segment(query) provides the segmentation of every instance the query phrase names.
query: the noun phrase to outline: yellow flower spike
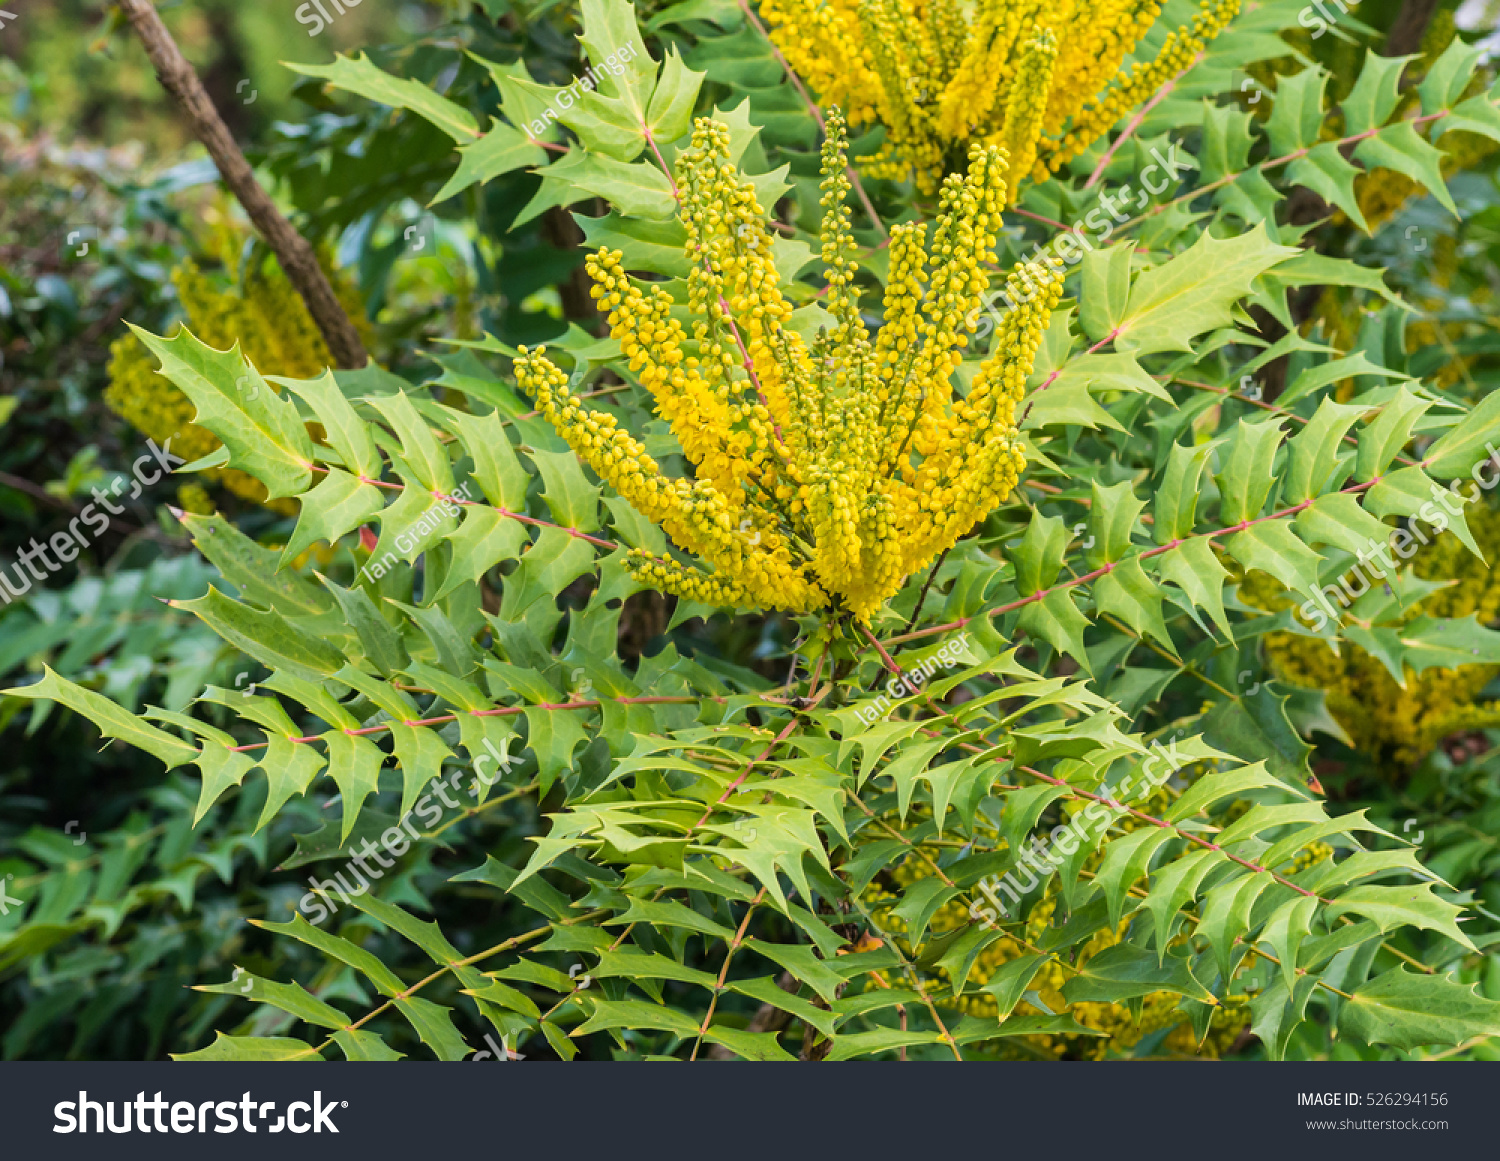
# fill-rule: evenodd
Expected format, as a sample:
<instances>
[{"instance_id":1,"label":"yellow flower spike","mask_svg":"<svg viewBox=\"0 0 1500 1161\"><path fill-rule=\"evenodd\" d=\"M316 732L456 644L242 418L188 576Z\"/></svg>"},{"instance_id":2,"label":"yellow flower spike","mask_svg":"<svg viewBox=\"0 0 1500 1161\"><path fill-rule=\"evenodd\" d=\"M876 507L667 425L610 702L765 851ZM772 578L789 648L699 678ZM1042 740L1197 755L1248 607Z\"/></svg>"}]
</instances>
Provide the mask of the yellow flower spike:
<instances>
[{"instance_id":1,"label":"yellow flower spike","mask_svg":"<svg viewBox=\"0 0 1500 1161\"><path fill-rule=\"evenodd\" d=\"M773 41L826 107L845 107L852 127L878 123L886 127L886 145L861 165L869 176L912 181L923 195L937 191L943 175L975 141L1005 144L1012 158L1009 198L1015 200L1022 175L1047 176L1083 152L1133 106L1190 63L1239 11L1240 0L1204 0L1193 21L1169 33L1154 59L1137 61L1118 82L1129 56L1160 15L1161 0L976 0L970 10L955 0L761 0Z\"/></svg>"},{"instance_id":2,"label":"yellow flower spike","mask_svg":"<svg viewBox=\"0 0 1500 1161\"><path fill-rule=\"evenodd\" d=\"M686 291L694 340L671 314L673 304L662 287L634 285L618 252L600 251L587 264L613 335L696 468L696 479L670 479L612 415L582 407L544 351L520 350L516 378L545 418L604 481L706 567L643 553L631 554L626 566L641 583L705 604L808 612L829 609L867 623L910 575L963 535L1013 490L1023 465L1014 414L1060 288L1060 273L1031 264L1010 274L1009 298L1022 304L1001 320L995 353L980 369L966 398L955 398L954 373L978 317L1006 194L1004 150L974 145L968 171L947 180L930 248L919 224L895 227L882 330L872 337L861 315L849 209L844 118L833 110L822 154L822 251L831 324L808 342L789 327L791 312L776 283L772 237L750 184L731 167L726 127L701 119L676 168L681 214L695 266ZM1027 277L1038 291L1021 293Z\"/></svg>"},{"instance_id":3,"label":"yellow flower spike","mask_svg":"<svg viewBox=\"0 0 1500 1161\"><path fill-rule=\"evenodd\" d=\"M1007 104L1004 123L998 139L1010 156L1012 172L1018 176L1028 174L1035 164L1044 117L1047 111L1051 81L1058 56L1058 45L1055 36L1047 29L1038 29L1025 48L1017 73L1014 89L1014 98Z\"/></svg>"}]
</instances>

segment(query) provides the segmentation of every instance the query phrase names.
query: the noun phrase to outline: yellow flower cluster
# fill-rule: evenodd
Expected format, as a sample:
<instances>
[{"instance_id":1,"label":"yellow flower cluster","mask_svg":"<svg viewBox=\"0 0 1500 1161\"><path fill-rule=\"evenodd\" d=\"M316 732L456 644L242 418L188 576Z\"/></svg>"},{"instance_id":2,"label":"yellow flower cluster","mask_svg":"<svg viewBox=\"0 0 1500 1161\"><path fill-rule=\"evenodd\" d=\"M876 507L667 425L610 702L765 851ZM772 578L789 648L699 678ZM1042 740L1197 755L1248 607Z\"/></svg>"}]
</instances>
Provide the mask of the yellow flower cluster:
<instances>
[{"instance_id":1,"label":"yellow flower cluster","mask_svg":"<svg viewBox=\"0 0 1500 1161\"><path fill-rule=\"evenodd\" d=\"M1012 490L1025 463L1013 416L1061 285L1059 274L1033 263L1011 274L1011 301L1028 301L1001 319L993 352L976 372L966 396L956 397L953 381L987 287L1006 190L1004 149L973 146L967 171L945 179L930 247L918 222L893 228L883 327L872 338L861 316L849 216L843 120L833 112L823 153L821 257L825 266L827 325L809 340L796 327L774 263L774 239L754 190L730 161L729 130L713 120L700 120L674 171L693 269L687 283L690 337L664 285L633 283L618 252L602 250L587 262L596 297L627 360L695 469L695 480L670 479L610 414L581 406L543 350L523 351L516 364L517 381L578 454L642 514L665 528L677 546L712 566L713 573L636 552L628 565L641 582L708 604L805 612L830 606L866 622L911 574L953 544ZM1023 276L1041 289L1034 297L1020 292Z\"/></svg>"},{"instance_id":2,"label":"yellow flower cluster","mask_svg":"<svg viewBox=\"0 0 1500 1161\"><path fill-rule=\"evenodd\" d=\"M1083 152L1118 120L1189 64L1238 12L1240 0L1203 0L1194 20L1168 34L1155 56L1122 71L1123 63L1160 14L1161 0L976 0L971 7L954 0L760 0L775 44L826 105L847 108L851 125L883 124L887 143L865 166L871 176L902 180L910 176L923 193L933 192L952 161L973 143L1002 145L1010 152L1011 200L1026 174L1042 179Z\"/></svg>"},{"instance_id":3,"label":"yellow flower cluster","mask_svg":"<svg viewBox=\"0 0 1500 1161\"><path fill-rule=\"evenodd\" d=\"M1500 671L1493 665L1471 665L1406 674L1406 688L1399 686L1382 663L1352 643L1342 641L1338 655L1320 640L1284 633L1267 634L1264 649L1273 668L1284 680L1301 687L1326 689L1328 709L1361 751L1405 768L1419 762L1441 739L1459 731L1500 726L1500 704L1475 702L1481 691ZM1423 600L1409 616L1464 617L1472 613L1486 626L1500 617L1500 580L1448 531L1413 557L1414 572L1423 579L1454 582ZM1500 514L1479 506L1465 514L1476 541L1491 560L1500 552ZM1251 573L1240 591L1248 602L1272 609L1291 603L1274 582L1259 573Z\"/></svg>"},{"instance_id":4,"label":"yellow flower cluster","mask_svg":"<svg viewBox=\"0 0 1500 1161\"><path fill-rule=\"evenodd\" d=\"M237 343L261 374L307 379L318 375L332 363L325 343L302 300L274 262L245 276L242 295L220 289L191 260L178 267L171 276L191 332L208 345L223 351ZM157 361L134 334L128 332L111 344L110 383L103 395L108 407L159 445L170 438L172 452L190 463L220 446L213 434L191 422L196 409L186 395L155 370ZM259 503L265 502L265 486L244 472L226 470L206 473L236 494ZM341 301L368 341L363 305L352 281L333 272L325 257L324 263ZM219 252L232 259L244 237L236 233L234 239L220 238ZM295 512L294 503L284 500L270 505L280 511Z\"/></svg>"}]
</instances>

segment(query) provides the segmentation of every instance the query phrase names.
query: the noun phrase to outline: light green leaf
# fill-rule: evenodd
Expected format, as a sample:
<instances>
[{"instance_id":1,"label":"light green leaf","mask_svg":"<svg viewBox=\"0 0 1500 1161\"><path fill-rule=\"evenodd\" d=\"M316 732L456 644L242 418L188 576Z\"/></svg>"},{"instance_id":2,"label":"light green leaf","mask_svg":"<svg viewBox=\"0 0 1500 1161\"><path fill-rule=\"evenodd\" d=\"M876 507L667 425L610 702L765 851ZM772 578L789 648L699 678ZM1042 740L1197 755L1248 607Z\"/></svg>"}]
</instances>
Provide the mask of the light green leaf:
<instances>
[{"instance_id":1,"label":"light green leaf","mask_svg":"<svg viewBox=\"0 0 1500 1161\"><path fill-rule=\"evenodd\" d=\"M304 551L319 540L335 547L341 537L382 512L385 506L381 490L337 468L328 468L322 480L302 498L299 518L292 536L282 552L278 568L285 569Z\"/></svg>"},{"instance_id":2,"label":"light green leaf","mask_svg":"<svg viewBox=\"0 0 1500 1161\"><path fill-rule=\"evenodd\" d=\"M190 1053L170 1054L175 1061L314 1061L323 1059L315 1048L299 1040L283 1037L260 1037L232 1036L216 1031L216 1039L212 1045Z\"/></svg>"},{"instance_id":3,"label":"light green leaf","mask_svg":"<svg viewBox=\"0 0 1500 1161\"><path fill-rule=\"evenodd\" d=\"M355 59L337 55L333 63L325 65L288 63L287 67L300 74L322 78L331 85L393 108L408 109L430 122L461 144L471 142L480 136L478 125L469 110L440 95L416 80L397 77L379 68L362 51Z\"/></svg>"},{"instance_id":4,"label":"light green leaf","mask_svg":"<svg viewBox=\"0 0 1500 1161\"><path fill-rule=\"evenodd\" d=\"M1422 186L1457 218L1458 213L1441 171L1442 152L1423 139L1409 120L1401 120L1383 128L1374 136L1364 139L1356 148L1354 156L1370 168L1381 167L1401 173Z\"/></svg>"},{"instance_id":5,"label":"light green leaf","mask_svg":"<svg viewBox=\"0 0 1500 1161\"><path fill-rule=\"evenodd\" d=\"M1276 475L1272 470L1283 433L1283 420L1273 415L1261 421L1244 420L1238 424L1222 457L1223 466L1216 479L1220 492L1220 521L1225 527L1258 517L1276 481Z\"/></svg>"},{"instance_id":6,"label":"light green leaf","mask_svg":"<svg viewBox=\"0 0 1500 1161\"><path fill-rule=\"evenodd\" d=\"M1270 117L1266 124L1273 156L1284 156L1316 143L1324 120L1323 93L1330 73L1317 64L1292 76L1279 76Z\"/></svg>"},{"instance_id":7,"label":"light green leaf","mask_svg":"<svg viewBox=\"0 0 1500 1161\"><path fill-rule=\"evenodd\" d=\"M1313 417L1288 443L1290 455L1283 500L1289 505L1297 504L1320 494L1327 488L1344 450L1342 442L1344 435L1365 409L1358 406L1341 405L1325 397Z\"/></svg>"},{"instance_id":8,"label":"light green leaf","mask_svg":"<svg viewBox=\"0 0 1500 1161\"><path fill-rule=\"evenodd\" d=\"M1321 557L1298 540L1284 520L1267 520L1227 538L1225 544L1227 551L1248 568L1258 569L1269 574L1294 592L1310 593L1316 590Z\"/></svg>"},{"instance_id":9,"label":"light green leaf","mask_svg":"<svg viewBox=\"0 0 1500 1161\"><path fill-rule=\"evenodd\" d=\"M1229 575L1214 553L1211 541L1204 536L1184 541L1176 548L1154 558L1160 580L1175 584L1198 607L1205 609L1228 639L1234 634L1223 605L1223 583Z\"/></svg>"},{"instance_id":10,"label":"light green leaf","mask_svg":"<svg viewBox=\"0 0 1500 1161\"><path fill-rule=\"evenodd\" d=\"M5 690L4 694L30 699L48 699L56 701L89 719L106 738L116 738L163 761L169 770L197 759L200 750L177 738L148 724L110 700L60 676L44 664L42 680L29 685Z\"/></svg>"},{"instance_id":11,"label":"light green leaf","mask_svg":"<svg viewBox=\"0 0 1500 1161\"><path fill-rule=\"evenodd\" d=\"M453 175L428 204L435 205L476 184L483 184L498 176L522 168L544 165L547 157L546 151L525 134L509 125L496 121L479 140L459 145L460 162Z\"/></svg>"},{"instance_id":12,"label":"light green leaf","mask_svg":"<svg viewBox=\"0 0 1500 1161\"><path fill-rule=\"evenodd\" d=\"M1357 1042L1388 1045L1404 1051L1430 1045L1457 1045L1475 1037L1500 1035L1500 1003L1478 996L1473 984L1461 984L1443 975L1420 976L1399 965L1359 987L1342 1007L1339 1016L1339 1031Z\"/></svg>"},{"instance_id":13,"label":"light green leaf","mask_svg":"<svg viewBox=\"0 0 1500 1161\"><path fill-rule=\"evenodd\" d=\"M306 490L311 480L312 443L295 405L274 392L236 347L222 353L197 340L184 326L172 339L164 339L132 326L132 331L160 361L161 373L190 398L196 409L194 421L219 437L228 452L227 466L250 474L265 485L270 499L296 495Z\"/></svg>"},{"instance_id":14,"label":"light green leaf","mask_svg":"<svg viewBox=\"0 0 1500 1161\"><path fill-rule=\"evenodd\" d=\"M1161 612L1161 596L1158 588L1141 568L1139 556L1133 556L1094 581L1093 593L1098 612L1115 614L1138 634L1151 636L1175 653L1175 649Z\"/></svg>"},{"instance_id":15,"label":"light green leaf","mask_svg":"<svg viewBox=\"0 0 1500 1161\"><path fill-rule=\"evenodd\" d=\"M1381 56L1372 49L1367 47L1362 69L1353 88L1341 103L1345 118L1344 133L1348 136L1361 134L1384 125L1394 111L1399 100L1401 75L1407 63L1417 57L1411 55L1392 57Z\"/></svg>"}]
</instances>

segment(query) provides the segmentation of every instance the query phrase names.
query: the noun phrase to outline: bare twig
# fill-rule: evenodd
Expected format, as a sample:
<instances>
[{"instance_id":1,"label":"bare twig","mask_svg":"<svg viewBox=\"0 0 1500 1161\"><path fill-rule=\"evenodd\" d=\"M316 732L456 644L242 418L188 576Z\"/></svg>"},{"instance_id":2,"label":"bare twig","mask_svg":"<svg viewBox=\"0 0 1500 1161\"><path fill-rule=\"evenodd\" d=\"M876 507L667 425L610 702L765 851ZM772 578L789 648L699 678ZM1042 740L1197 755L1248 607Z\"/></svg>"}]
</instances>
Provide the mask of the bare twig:
<instances>
[{"instance_id":1,"label":"bare twig","mask_svg":"<svg viewBox=\"0 0 1500 1161\"><path fill-rule=\"evenodd\" d=\"M286 276L303 299L339 367L357 369L369 362L356 328L339 301L311 246L292 226L254 176L253 171L203 87L193 67L185 60L150 0L116 0L139 37L162 85L190 120L195 134L207 149L225 182L276 256Z\"/></svg>"}]
</instances>

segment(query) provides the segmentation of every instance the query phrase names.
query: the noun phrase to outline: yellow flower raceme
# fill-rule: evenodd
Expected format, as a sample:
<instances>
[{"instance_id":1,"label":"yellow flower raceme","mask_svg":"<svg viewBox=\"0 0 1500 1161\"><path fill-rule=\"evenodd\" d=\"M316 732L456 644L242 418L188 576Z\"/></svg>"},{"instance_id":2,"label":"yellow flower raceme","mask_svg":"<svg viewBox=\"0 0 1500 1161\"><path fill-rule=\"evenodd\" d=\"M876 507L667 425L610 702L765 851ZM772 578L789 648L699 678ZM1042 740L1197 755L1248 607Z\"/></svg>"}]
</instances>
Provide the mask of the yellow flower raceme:
<instances>
[{"instance_id":1,"label":"yellow flower raceme","mask_svg":"<svg viewBox=\"0 0 1500 1161\"><path fill-rule=\"evenodd\" d=\"M780 290L771 234L753 188L731 164L727 127L701 119L675 170L693 269L687 284L693 336L671 314L673 303L662 286L638 287L624 272L620 252L600 251L587 264L612 332L696 471L696 480L670 479L611 415L581 406L543 350L521 351L516 379L575 451L641 513L664 528L678 547L712 567L712 573L637 552L627 562L637 579L671 593L717 605L807 611L833 606L866 622L911 574L948 548L1011 492L1024 462L1013 416L1061 285L1060 274L1032 263L1010 274L1019 307L1003 318L993 351L961 398L952 383L984 295L1005 199L1006 153L998 147L972 147L968 171L945 180L930 250L917 223L894 229L883 326L873 339L859 310L842 117L834 111L823 152L822 249L830 324L809 340L791 326L792 307ZM1025 276L1041 289L1036 295L1018 293Z\"/></svg>"},{"instance_id":2,"label":"yellow flower raceme","mask_svg":"<svg viewBox=\"0 0 1500 1161\"><path fill-rule=\"evenodd\" d=\"M761 0L761 13L770 21L772 39L826 105L847 108L851 125L883 124L888 142L864 167L873 176L902 180L910 175L925 194L937 189L947 163L973 143L1004 145L1011 155L1010 197L1015 200L1020 180L1031 173L1041 179L1083 152L1115 122L1191 62L1238 12L1240 0L1204 0L1192 22L1169 33L1156 55L1122 72L1123 62L1160 15L1159 0L937 0Z\"/></svg>"}]
</instances>

